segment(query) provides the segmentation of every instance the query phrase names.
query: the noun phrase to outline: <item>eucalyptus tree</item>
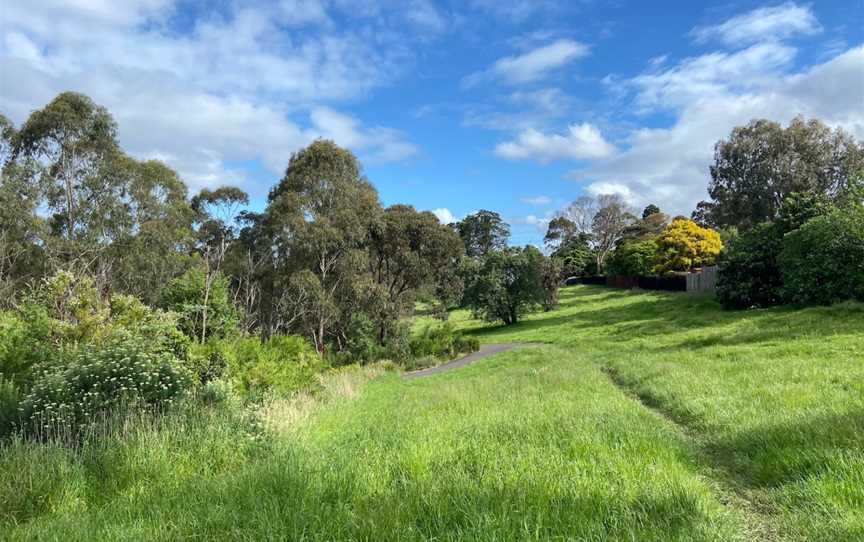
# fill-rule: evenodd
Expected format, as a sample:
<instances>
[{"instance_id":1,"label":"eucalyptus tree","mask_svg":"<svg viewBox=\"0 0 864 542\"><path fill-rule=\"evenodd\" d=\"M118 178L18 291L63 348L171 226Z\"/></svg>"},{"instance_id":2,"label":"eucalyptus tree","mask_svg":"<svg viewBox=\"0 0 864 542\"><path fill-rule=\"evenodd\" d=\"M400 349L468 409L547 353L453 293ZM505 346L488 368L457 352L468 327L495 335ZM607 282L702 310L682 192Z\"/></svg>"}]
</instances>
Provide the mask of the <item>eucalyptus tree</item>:
<instances>
[{"instance_id":1,"label":"eucalyptus tree","mask_svg":"<svg viewBox=\"0 0 864 542\"><path fill-rule=\"evenodd\" d=\"M360 271L355 262L367 243L372 226L381 216L381 208L376 191L362 175L358 161L352 153L327 140L317 140L291 157L283 179L270 191L266 213L266 232L272 235L273 267L276 282L292 292L288 314L280 317L284 325L302 329L311 339L320 353L324 353L327 340L334 337L333 327L344 315L339 309L340 290L350 287L351 277Z\"/></svg>"},{"instance_id":2,"label":"eucalyptus tree","mask_svg":"<svg viewBox=\"0 0 864 542\"><path fill-rule=\"evenodd\" d=\"M493 251L505 248L510 236L510 226L504 222L499 214L493 211L481 210L468 216L454 225L463 241L466 254L470 257L482 257Z\"/></svg>"}]
</instances>

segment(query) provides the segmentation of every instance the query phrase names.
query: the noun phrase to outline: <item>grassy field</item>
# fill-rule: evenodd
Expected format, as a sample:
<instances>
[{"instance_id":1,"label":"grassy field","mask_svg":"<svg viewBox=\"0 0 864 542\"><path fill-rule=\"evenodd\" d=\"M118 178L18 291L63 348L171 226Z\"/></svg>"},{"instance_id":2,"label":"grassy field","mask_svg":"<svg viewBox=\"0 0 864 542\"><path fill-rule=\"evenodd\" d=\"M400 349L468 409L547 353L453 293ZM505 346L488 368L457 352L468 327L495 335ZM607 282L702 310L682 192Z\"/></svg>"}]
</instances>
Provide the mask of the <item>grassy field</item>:
<instances>
[{"instance_id":1,"label":"grassy field","mask_svg":"<svg viewBox=\"0 0 864 542\"><path fill-rule=\"evenodd\" d=\"M864 307L855 304L800 310L782 309L737 313L721 312L713 301L678 294L638 293L578 286L562 291L562 307L507 328L485 325L457 312L452 321L485 342L533 343L453 371L408 382L390 372L366 384L349 382L329 400L312 407L301 401L268 410L263 428L255 429L245 417L219 410L165 422L166 427L146 427L80 452L16 442L0 450L0 534L7 539L82 540L94 539L489 540L864 540Z\"/></svg>"}]
</instances>

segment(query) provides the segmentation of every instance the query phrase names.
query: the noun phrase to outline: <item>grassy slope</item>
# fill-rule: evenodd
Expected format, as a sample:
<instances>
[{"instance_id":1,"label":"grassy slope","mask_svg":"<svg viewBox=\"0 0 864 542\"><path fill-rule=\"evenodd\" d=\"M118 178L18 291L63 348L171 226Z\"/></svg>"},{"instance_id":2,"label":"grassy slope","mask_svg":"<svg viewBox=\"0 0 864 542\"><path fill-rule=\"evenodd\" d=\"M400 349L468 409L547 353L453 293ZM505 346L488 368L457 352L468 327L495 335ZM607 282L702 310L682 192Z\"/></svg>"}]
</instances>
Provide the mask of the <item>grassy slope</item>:
<instances>
[{"instance_id":1,"label":"grassy slope","mask_svg":"<svg viewBox=\"0 0 864 542\"><path fill-rule=\"evenodd\" d=\"M692 436L705 465L762 517L769 534L796 540L864 540L864 306L855 304L794 310L788 308L743 312L720 312L713 301L677 294L635 293L582 286L565 291L561 310L532 316L516 328L490 328L459 315L461 325L488 341L533 341L554 343L578 352L578 358L605 369L620 386L634 393L643 403L676 421Z\"/></svg>"},{"instance_id":2,"label":"grassy slope","mask_svg":"<svg viewBox=\"0 0 864 542\"><path fill-rule=\"evenodd\" d=\"M511 351L452 372L407 382L391 374L369 384L358 399L331 402L311 418L263 444L244 438L231 447L237 431L225 423L173 428L169 435L146 432L126 445L95 450L83 459L61 450L34 452L33 448L0 450L0 491L24 503L10 513L9 501L0 500L0 530L13 539L296 539L411 539L748 540L752 539L851 540L863 538L864 398L864 310L856 306L735 313L721 313L712 302L679 295L625 292L578 286L564 291L562 307L506 329L485 326L457 313L453 319L486 341L527 341L550 344ZM33 483L54 476L50 492ZM19 475L29 469L31 483Z\"/></svg>"}]
</instances>

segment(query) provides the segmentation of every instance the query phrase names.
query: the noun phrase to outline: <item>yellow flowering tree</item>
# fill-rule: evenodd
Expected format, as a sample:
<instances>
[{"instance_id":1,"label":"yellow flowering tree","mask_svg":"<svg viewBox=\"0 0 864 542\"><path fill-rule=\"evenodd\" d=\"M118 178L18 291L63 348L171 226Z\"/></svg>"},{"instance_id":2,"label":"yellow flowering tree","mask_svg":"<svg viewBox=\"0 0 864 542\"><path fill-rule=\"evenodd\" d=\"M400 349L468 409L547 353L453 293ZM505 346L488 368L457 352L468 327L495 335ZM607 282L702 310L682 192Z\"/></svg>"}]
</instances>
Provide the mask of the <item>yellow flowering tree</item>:
<instances>
[{"instance_id":1,"label":"yellow flowering tree","mask_svg":"<svg viewBox=\"0 0 864 542\"><path fill-rule=\"evenodd\" d=\"M655 270L658 274L666 274L674 272L686 271L703 266L714 265L723 246L719 233L713 229L700 227L695 221L684 218L677 218L667 226L656 240L657 248Z\"/></svg>"}]
</instances>

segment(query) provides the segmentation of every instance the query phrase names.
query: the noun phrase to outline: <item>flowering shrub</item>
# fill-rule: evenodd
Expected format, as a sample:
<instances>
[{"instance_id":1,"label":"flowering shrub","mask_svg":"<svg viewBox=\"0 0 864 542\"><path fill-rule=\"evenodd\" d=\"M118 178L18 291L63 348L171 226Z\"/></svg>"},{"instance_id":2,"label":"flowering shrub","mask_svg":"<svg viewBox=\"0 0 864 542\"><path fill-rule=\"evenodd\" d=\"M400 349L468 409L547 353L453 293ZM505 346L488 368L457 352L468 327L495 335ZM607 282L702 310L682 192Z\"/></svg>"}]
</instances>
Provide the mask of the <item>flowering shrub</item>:
<instances>
[{"instance_id":1,"label":"flowering shrub","mask_svg":"<svg viewBox=\"0 0 864 542\"><path fill-rule=\"evenodd\" d=\"M80 348L35 375L33 384L21 405L25 426L34 431L46 428L75 431L120 406L132 406L139 408L170 405L188 388L189 381L185 371L181 370L177 359L169 353L157 350L140 339L126 335L118 337L99 346L89 345Z\"/></svg>"}]
</instances>

